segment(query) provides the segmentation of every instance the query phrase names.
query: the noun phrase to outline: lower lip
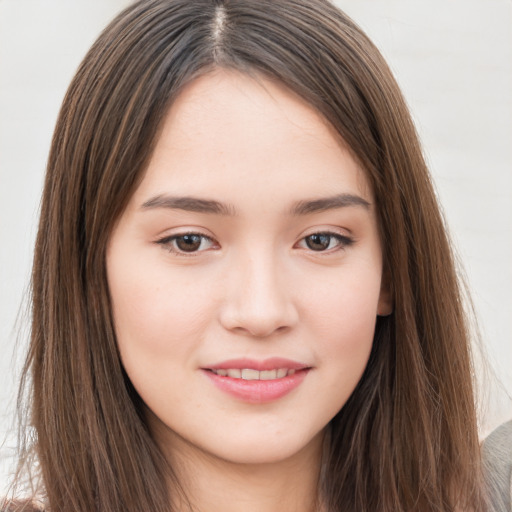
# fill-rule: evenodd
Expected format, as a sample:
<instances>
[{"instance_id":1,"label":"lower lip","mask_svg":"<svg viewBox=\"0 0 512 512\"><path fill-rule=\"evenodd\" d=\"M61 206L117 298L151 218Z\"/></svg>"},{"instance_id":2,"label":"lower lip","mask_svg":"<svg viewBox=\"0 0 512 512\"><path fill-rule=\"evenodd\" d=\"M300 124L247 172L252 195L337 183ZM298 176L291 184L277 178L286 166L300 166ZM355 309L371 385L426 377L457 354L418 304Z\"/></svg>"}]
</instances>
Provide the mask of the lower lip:
<instances>
[{"instance_id":1,"label":"lower lip","mask_svg":"<svg viewBox=\"0 0 512 512\"><path fill-rule=\"evenodd\" d=\"M246 380L220 376L208 370L202 370L219 389L243 401L250 403L265 403L280 399L289 393L300 385L309 371L309 367L305 369L298 370L292 375L278 379L270 380Z\"/></svg>"}]
</instances>

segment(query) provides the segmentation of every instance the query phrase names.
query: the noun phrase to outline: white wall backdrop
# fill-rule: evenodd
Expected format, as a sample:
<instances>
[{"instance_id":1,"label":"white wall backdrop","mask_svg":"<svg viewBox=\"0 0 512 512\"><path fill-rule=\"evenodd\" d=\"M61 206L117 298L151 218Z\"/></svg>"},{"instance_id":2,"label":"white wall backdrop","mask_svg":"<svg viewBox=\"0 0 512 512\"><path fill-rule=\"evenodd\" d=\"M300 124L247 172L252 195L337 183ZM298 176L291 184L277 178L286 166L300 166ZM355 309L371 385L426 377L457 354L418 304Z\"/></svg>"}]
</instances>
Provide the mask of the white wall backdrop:
<instances>
[{"instance_id":1,"label":"white wall backdrop","mask_svg":"<svg viewBox=\"0 0 512 512\"><path fill-rule=\"evenodd\" d=\"M480 322L485 350L497 377L491 383L482 416L482 434L512 416L512 336L509 324L512 311L512 2L505 0L338 0L338 4L363 27L385 55L403 89L418 127L452 234L465 268ZM47 152L61 100L79 62L102 28L119 10L131 2L124 0L0 0L0 496L6 487L14 444L12 426L15 390L20 365L13 357L14 342L19 338L21 356L24 348L23 321L15 323L28 283L39 201Z\"/></svg>"}]
</instances>

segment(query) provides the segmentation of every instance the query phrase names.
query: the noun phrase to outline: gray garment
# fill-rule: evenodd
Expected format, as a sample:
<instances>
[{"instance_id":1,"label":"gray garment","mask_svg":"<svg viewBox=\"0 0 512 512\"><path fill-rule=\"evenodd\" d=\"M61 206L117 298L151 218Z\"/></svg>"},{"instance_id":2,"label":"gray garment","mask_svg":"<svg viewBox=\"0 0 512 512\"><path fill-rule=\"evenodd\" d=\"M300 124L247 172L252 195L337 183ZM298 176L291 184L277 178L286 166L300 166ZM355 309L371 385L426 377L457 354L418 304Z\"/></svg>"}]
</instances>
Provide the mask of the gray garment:
<instances>
[{"instance_id":1,"label":"gray garment","mask_svg":"<svg viewBox=\"0 0 512 512\"><path fill-rule=\"evenodd\" d=\"M512 420L495 429L485 440L482 446L482 453L483 469L489 492L492 508L492 512L512 512Z\"/></svg>"}]
</instances>

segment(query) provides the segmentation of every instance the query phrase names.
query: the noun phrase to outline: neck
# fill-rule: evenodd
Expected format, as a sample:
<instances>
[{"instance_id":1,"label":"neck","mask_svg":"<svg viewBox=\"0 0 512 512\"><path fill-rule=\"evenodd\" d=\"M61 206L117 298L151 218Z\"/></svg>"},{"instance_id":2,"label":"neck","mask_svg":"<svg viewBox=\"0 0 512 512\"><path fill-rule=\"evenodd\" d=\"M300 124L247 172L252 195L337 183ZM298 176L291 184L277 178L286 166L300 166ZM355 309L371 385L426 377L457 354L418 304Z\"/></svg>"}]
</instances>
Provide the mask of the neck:
<instances>
[{"instance_id":1,"label":"neck","mask_svg":"<svg viewBox=\"0 0 512 512\"><path fill-rule=\"evenodd\" d=\"M226 461L192 447L180 437L173 444L171 461L186 499L176 500L174 510L181 512L209 512L213 510L221 510L225 512L291 512L320 512L317 493L321 467L323 434L321 433L299 452L286 459L273 462L254 464L243 464Z\"/></svg>"}]
</instances>

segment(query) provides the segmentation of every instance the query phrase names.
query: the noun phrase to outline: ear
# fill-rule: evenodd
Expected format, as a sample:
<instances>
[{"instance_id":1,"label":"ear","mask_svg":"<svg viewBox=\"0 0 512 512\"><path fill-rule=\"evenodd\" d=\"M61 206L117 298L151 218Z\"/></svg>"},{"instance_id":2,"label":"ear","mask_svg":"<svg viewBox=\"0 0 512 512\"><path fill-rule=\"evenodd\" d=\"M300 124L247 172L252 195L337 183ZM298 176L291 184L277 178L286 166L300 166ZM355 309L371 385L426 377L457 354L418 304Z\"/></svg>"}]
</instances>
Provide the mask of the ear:
<instances>
[{"instance_id":1,"label":"ear","mask_svg":"<svg viewBox=\"0 0 512 512\"><path fill-rule=\"evenodd\" d=\"M385 268L382 275L381 286L377 310L377 316L387 316L391 315L394 309L394 295L392 287L390 274Z\"/></svg>"}]
</instances>

